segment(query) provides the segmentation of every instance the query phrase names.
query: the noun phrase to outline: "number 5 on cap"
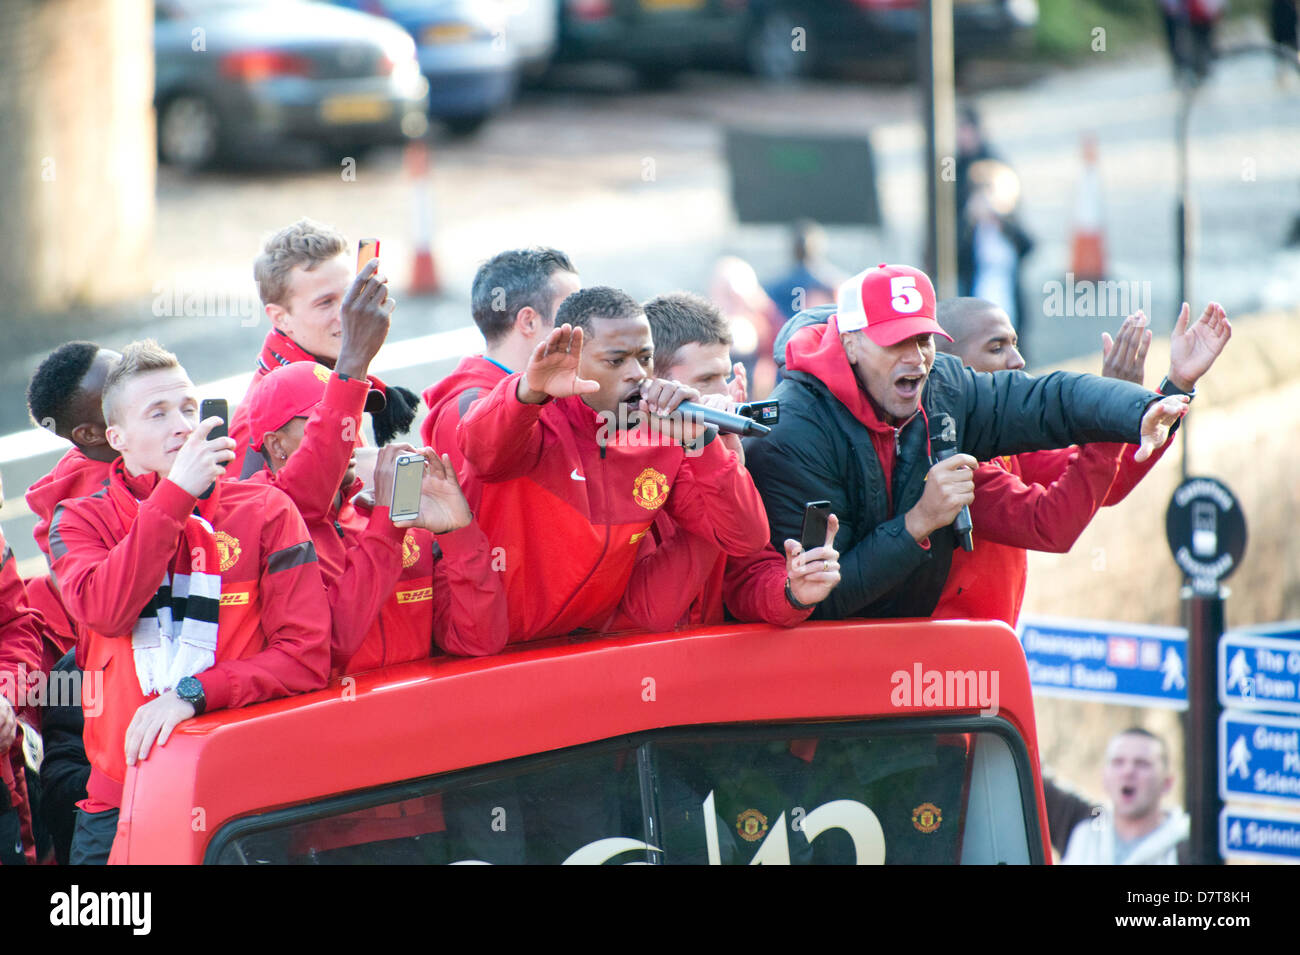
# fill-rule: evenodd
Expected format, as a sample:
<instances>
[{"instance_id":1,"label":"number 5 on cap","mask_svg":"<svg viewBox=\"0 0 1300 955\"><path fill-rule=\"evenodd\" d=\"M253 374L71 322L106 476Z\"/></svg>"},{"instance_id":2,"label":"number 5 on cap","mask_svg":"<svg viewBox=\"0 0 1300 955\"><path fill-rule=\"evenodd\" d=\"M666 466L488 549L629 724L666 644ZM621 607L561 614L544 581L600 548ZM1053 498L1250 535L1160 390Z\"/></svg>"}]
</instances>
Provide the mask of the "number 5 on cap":
<instances>
[{"instance_id":1,"label":"number 5 on cap","mask_svg":"<svg viewBox=\"0 0 1300 955\"><path fill-rule=\"evenodd\" d=\"M891 278L891 305L896 312L905 314L917 312L922 308L923 300L921 293L915 286L916 282L915 276L896 276Z\"/></svg>"}]
</instances>

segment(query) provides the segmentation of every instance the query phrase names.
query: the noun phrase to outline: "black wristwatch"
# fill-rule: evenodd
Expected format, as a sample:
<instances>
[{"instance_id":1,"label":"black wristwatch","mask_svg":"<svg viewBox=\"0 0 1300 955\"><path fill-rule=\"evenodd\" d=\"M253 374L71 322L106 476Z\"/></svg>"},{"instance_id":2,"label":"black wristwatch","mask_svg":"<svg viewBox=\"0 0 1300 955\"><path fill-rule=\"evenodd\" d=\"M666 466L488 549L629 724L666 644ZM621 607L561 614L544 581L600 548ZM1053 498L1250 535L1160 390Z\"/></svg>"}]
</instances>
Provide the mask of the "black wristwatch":
<instances>
[{"instance_id":1,"label":"black wristwatch","mask_svg":"<svg viewBox=\"0 0 1300 955\"><path fill-rule=\"evenodd\" d=\"M1158 386L1157 391L1163 396L1169 396L1184 395L1191 399L1195 398L1196 392L1195 386L1191 391L1186 391L1173 384L1167 375Z\"/></svg>"},{"instance_id":2,"label":"black wristwatch","mask_svg":"<svg viewBox=\"0 0 1300 955\"><path fill-rule=\"evenodd\" d=\"M188 676L181 679L175 688L178 698L194 707L196 716L203 714L206 706L206 701L203 686L199 680L192 676Z\"/></svg>"}]
</instances>

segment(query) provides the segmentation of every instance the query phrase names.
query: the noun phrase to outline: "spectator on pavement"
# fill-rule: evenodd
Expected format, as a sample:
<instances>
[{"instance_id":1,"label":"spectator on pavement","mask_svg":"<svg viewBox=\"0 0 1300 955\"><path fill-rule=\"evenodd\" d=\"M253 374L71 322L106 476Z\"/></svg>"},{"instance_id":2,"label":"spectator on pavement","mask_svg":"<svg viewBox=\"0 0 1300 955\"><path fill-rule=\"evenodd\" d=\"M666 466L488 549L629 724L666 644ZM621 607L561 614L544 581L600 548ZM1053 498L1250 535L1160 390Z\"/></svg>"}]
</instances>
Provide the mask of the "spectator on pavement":
<instances>
[{"instance_id":1,"label":"spectator on pavement","mask_svg":"<svg viewBox=\"0 0 1300 955\"><path fill-rule=\"evenodd\" d=\"M794 224L792 231L792 266L787 272L765 286L765 291L786 321L804 309L833 302L836 290L845 277L825 259L827 242L825 230L813 220L800 220Z\"/></svg>"},{"instance_id":2,"label":"spectator on pavement","mask_svg":"<svg viewBox=\"0 0 1300 955\"><path fill-rule=\"evenodd\" d=\"M1191 863L1189 841L1190 819L1182 809L1165 810L1161 807L1162 799L1172 791L1174 780L1167 744L1159 737L1140 727L1133 727L1118 734L1108 743L1102 775L1103 788L1110 801L1109 807L1089 807L1088 818L1080 818L1071 831L1061 863L1068 865L1170 865Z\"/></svg>"}]
</instances>

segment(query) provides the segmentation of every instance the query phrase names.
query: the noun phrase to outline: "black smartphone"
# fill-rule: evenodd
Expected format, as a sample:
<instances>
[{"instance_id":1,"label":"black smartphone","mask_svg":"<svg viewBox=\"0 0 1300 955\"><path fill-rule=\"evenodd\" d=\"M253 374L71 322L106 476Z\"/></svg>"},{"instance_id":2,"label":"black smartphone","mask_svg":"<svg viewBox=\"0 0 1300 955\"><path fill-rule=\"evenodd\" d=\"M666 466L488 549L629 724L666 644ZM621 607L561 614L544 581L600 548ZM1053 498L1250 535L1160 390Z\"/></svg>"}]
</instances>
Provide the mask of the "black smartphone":
<instances>
[{"instance_id":1,"label":"black smartphone","mask_svg":"<svg viewBox=\"0 0 1300 955\"><path fill-rule=\"evenodd\" d=\"M200 422L215 415L222 419L222 423L214 427L208 436L208 440L228 436L228 423L229 419L228 404L225 399L203 399L200 404L199 417Z\"/></svg>"},{"instance_id":2,"label":"black smartphone","mask_svg":"<svg viewBox=\"0 0 1300 955\"><path fill-rule=\"evenodd\" d=\"M805 552L817 547L825 546L826 540L826 535L831 505L829 501L815 501L806 503L801 535L801 546Z\"/></svg>"}]
</instances>

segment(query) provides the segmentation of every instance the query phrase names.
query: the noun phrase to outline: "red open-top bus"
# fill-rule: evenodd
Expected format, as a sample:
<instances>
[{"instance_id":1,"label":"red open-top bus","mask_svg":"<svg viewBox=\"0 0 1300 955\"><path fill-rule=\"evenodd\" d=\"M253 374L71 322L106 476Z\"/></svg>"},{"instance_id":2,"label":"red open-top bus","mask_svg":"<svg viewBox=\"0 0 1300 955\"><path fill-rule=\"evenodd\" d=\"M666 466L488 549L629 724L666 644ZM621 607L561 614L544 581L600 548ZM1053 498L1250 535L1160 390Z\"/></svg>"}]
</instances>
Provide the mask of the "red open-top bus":
<instances>
[{"instance_id":1,"label":"red open-top bus","mask_svg":"<svg viewBox=\"0 0 1300 955\"><path fill-rule=\"evenodd\" d=\"M905 621L811 623L792 630L736 624L674 633L555 639L517 646L489 659L436 658L337 680L324 691L194 719L128 773L112 862L121 863L892 863L1043 863L1051 860L1029 679L1023 653L1013 631L999 623Z\"/></svg>"}]
</instances>

